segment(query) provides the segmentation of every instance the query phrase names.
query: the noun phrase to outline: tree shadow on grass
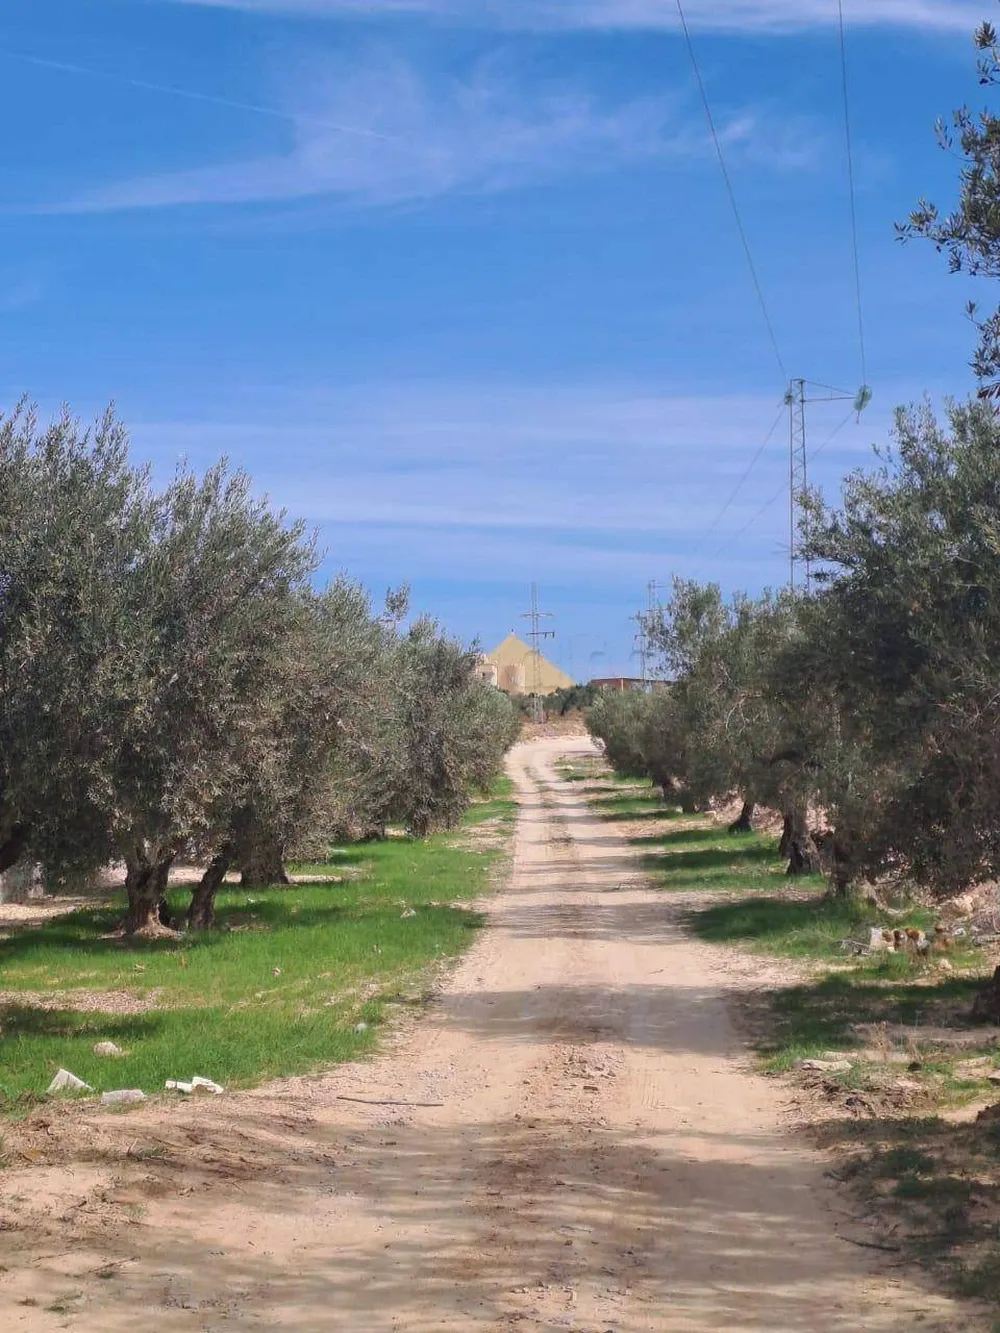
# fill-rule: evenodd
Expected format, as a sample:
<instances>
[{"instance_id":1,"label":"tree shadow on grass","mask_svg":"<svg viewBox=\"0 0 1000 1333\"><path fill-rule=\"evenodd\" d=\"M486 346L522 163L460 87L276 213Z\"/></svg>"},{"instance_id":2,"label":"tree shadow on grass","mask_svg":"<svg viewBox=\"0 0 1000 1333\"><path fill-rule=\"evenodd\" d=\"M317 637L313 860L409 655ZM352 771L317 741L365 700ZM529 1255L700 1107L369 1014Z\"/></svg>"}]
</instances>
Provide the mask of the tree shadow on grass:
<instances>
[{"instance_id":1,"label":"tree shadow on grass","mask_svg":"<svg viewBox=\"0 0 1000 1333\"><path fill-rule=\"evenodd\" d=\"M939 1275L944 1285L960 1296L985 1300L1000 1307L1000 1249L997 1226L1000 1219L1000 1119L963 1123L932 1116L920 1117L832 1120L823 1123L817 1132L823 1146L848 1155L838 1174L860 1198L867 1212L874 1212L900 1252Z\"/></svg>"},{"instance_id":2,"label":"tree shadow on grass","mask_svg":"<svg viewBox=\"0 0 1000 1333\"><path fill-rule=\"evenodd\" d=\"M656 844L663 848L664 852L668 852L674 847L684 849L694 844L713 844L720 854L725 854L730 861L757 853L760 849L755 845L749 845L729 835L721 828L698 827L660 833L644 834L627 838L630 844ZM773 851L773 844L769 844L767 849Z\"/></svg>"},{"instance_id":3,"label":"tree shadow on grass","mask_svg":"<svg viewBox=\"0 0 1000 1333\"><path fill-rule=\"evenodd\" d=\"M689 914L688 925L698 937L715 944L744 944L770 946L796 938L843 938L874 918L871 911L847 902L839 902L821 893L805 898L763 897L721 903ZM819 881L817 876L796 881L805 889ZM773 859L773 854L762 848L764 855L757 860Z\"/></svg>"},{"instance_id":4,"label":"tree shadow on grass","mask_svg":"<svg viewBox=\"0 0 1000 1333\"><path fill-rule=\"evenodd\" d=\"M611 823L618 822L637 822L645 820L669 821L688 817L683 815L679 810L675 810L668 807L660 807L652 809L644 808L630 810L600 811L600 817L603 821Z\"/></svg>"},{"instance_id":5,"label":"tree shadow on grass","mask_svg":"<svg viewBox=\"0 0 1000 1333\"><path fill-rule=\"evenodd\" d=\"M81 961L125 954L139 957L218 948L232 940L234 934L259 932L275 933L296 929L311 930L340 927L381 917L393 925L401 914L396 893L367 894L348 902L339 901L335 891L343 886L321 882L292 885L291 889L330 889L329 903L303 905L296 902L294 892L264 890L248 904L245 891L236 890L239 899L227 902L227 893L220 894L214 928L162 938L126 937L113 934L121 919L121 910L85 909L15 933L0 942L0 976L4 967L36 960L56 976L60 967L60 958L71 959L74 967ZM483 921L481 913L453 905L427 906L416 903L420 916L433 916L443 922L460 921L464 928L477 929ZM172 909L182 919L185 904L171 896ZM21 981L22 987L35 985Z\"/></svg>"},{"instance_id":6,"label":"tree shadow on grass","mask_svg":"<svg viewBox=\"0 0 1000 1333\"><path fill-rule=\"evenodd\" d=\"M163 1017L155 1011L126 1015L109 1013L104 1010L83 1011L74 1009L52 1009L15 1003L0 1003L0 1020L5 1040L29 1037L74 1037L85 1036L100 1040L114 1041L123 1045L134 1043L157 1035L163 1029Z\"/></svg>"},{"instance_id":7,"label":"tree shadow on grass","mask_svg":"<svg viewBox=\"0 0 1000 1333\"><path fill-rule=\"evenodd\" d=\"M690 881L674 887L698 887L698 873L705 872L724 873L725 878L731 881L732 887L741 887L735 877L742 872L751 875L760 874L766 867L780 865L773 846L748 847L744 846L717 847L672 851L666 850L641 854L639 861L643 868L660 872L668 879L665 887L670 887L673 879ZM656 840L662 848L662 840Z\"/></svg>"},{"instance_id":8,"label":"tree shadow on grass","mask_svg":"<svg viewBox=\"0 0 1000 1333\"><path fill-rule=\"evenodd\" d=\"M879 1023L904 1029L930 1061L935 1048L942 1047L952 1052L990 1044L990 1031L968 1019L972 1001L982 982L978 978L952 977L929 984L920 980L894 977L887 962L884 976L858 978L849 974L833 974L814 982L771 993L767 1001L772 1021L767 1034L758 1042L760 1051L781 1064L805 1052L858 1047L871 1039L859 1030Z\"/></svg>"}]
</instances>

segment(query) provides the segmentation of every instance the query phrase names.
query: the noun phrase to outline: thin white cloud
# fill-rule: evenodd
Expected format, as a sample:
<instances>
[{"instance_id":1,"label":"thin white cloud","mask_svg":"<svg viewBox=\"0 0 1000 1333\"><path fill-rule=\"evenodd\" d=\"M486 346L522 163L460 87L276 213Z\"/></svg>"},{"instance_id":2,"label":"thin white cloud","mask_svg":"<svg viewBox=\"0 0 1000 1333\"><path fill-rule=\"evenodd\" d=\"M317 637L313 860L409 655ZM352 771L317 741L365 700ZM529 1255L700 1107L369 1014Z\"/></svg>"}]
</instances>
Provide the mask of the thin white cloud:
<instances>
[{"instance_id":1,"label":"thin white cloud","mask_svg":"<svg viewBox=\"0 0 1000 1333\"><path fill-rule=\"evenodd\" d=\"M678 26L676 0L181 0L185 3L226 7L279 15L296 15L338 19L420 15L466 25L534 29L670 29ZM686 10L692 27L720 31L792 31L833 24L837 18L837 0L687 0ZM844 0L845 16L852 25L877 26L881 25L939 30L970 31L987 13L986 0Z\"/></svg>"},{"instance_id":2,"label":"thin white cloud","mask_svg":"<svg viewBox=\"0 0 1000 1333\"><path fill-rule=\"evenodd\" d=\"M392 58L327 67L299 80L296 94L301 115L291 111L288 149L255 158L139 177L92 189L47 211L94 212L204 204L242 204L327 198L374 206L432 198L456 191L496 192L570 173L581 174L665 158L687 159L705 156L710 150L702 121L681 110L679 98L666 96L607 104L581 89L530 90L494 60L482 63L466 80L424 80L411 66ZM801 168L820 156L820 139L808 125L768 122L758 113L743 111L721 129L732 154L783 168Z\"/></svg>"},{"instance_id":3,"label":"thin white cloud","mask_svg":"<svg viewBox=\"0 0 1000 1333\"><path fill-rule=\"evenodd\" d=\"M712 397L673 396L614 386L478 387L397 384L366 387L285 407L282 417L298 424L149 423L134 430L138 452L167 466L181 453L202 462L223 453L246 466L273 501L315 523L429 531L436 534L458 530L535 545L602 541L621 552L646 547L653 538L689 544L706 533L774 418L775 400L760 396ZM751 518L782 483L787 471L786 450L777 436L706 549L710 551ZM870 419L861 429L842 432L823 459L830 476L885 432L886 422ZM817 440L829 429L826 419L816 419Z\"/></svg>"}]
</instances>

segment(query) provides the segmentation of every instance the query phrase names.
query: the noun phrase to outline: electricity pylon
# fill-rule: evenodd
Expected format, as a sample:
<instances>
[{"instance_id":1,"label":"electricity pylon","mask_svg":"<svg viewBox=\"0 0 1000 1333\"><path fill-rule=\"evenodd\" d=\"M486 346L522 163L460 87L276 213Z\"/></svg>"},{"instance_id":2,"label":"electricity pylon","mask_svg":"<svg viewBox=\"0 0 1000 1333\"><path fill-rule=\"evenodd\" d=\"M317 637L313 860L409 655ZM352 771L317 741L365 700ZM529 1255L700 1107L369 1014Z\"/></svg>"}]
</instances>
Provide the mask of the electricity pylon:
<instances>
[{"instance_id":1,"label":"electricity pylon","mask_svg":"<svg viewBox=\"0 0 1000 1333\"><path fill-rule=\"evenodd\" d=\"M638 624L638 630L634 638L638 645L637 651L640 661L641 680L644 688L648 685L648 664L651 653L650 632L658 609L656 596L659 585L657 581L651 579L647 585L647 605L645 611L638 612L631 618Z\"/></svg>"},{"instance_id":2,"label":"electricity pylon","mask_svg":"<svg viewBox=\"0 0 1000 1333\"><path fill-rule=\"evenodd\" d=\"M522 618L529 619L531 626L528 635L533 649L530 693L532 721L539 723L544 719L540 693L541 683L541 659L538 642L547 638L554 638L555 630L543 630L540 626L541 619L553 619L553 613L539 610L538 606L537 585L533 582L530 586L530 609L522 614Z\"/></svg>"},{"instance_id":3,"label":"electricity pylon","mask_svg":"<svg viewBox=\"0 0 1000 1333\"><path fill-rule=\"evenodd\" d=\"M809 460L807 448L806 404L821 402L851 401L858 417L871 400L872 390L865 384L854 395L823 384L815 384L798 377L791 381L784 400L789 410L789 541L790 587L794 592L796 584L796 536L800 526L807 544L809 535L809 512L805 500L808 490L808 470ZM811 585L810 559L807 553L801 562L804 566L804 590L808 596ZM823 389L823 393L808 395L807 389Z\"/></svg>"}]
</instances>

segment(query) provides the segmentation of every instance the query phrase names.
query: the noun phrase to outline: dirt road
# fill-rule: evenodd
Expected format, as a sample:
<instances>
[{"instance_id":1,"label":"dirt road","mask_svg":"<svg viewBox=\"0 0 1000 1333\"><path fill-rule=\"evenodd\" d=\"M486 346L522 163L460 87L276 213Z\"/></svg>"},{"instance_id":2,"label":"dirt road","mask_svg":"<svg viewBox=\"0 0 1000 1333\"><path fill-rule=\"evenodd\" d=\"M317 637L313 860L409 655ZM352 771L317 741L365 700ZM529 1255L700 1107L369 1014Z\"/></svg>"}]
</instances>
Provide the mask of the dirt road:
<instances>
[{"instance_id":1,"label":"dirt road","mask_svg":"<svg viewBox=\"0 0 1000 1333\"><path fill-rule=\"evenodd\" d=\"M966 1315L902 1277L888 1278L878 1256L841 1237L820 1163L783 1126L778 1087L749 1073L728 1020L716 956L681 933L671 899L645 888L629 848L552 767L558 755L590 743L563 739L518 747L510 763L522 803L512 880L490 907L492 922L447 983L437 1004L379 1060L255 1094L127 1117L137 1144L163 1144L163 1155L65 1168L39 1169L20 1177L19 1188L37 1191L40 1218L72 1204L43 1251L0 1244L2 1328L113 1333L148 1323L159 1333L232 1329L436 1333L577 1329L584 1333L838 1333L970 1329ZM139 1220L102 1226L102 1210L131 1208Z\"/></svg>"}]
</instances>

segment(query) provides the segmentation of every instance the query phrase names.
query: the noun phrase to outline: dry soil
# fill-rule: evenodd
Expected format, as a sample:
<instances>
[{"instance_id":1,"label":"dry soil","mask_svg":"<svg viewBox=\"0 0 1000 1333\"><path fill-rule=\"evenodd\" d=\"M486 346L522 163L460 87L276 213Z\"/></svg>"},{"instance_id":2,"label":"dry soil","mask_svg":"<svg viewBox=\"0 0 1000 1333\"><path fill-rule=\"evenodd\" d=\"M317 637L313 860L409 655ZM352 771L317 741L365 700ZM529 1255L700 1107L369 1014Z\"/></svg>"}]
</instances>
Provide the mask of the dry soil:
<instances>
[{"instance_id":1,"label":"dry soil","mask_svg":"<svg viewBox=\"0 0 1000 1333\"><path fill-rule=\"evenodd\" d=\"M590 752L586 739L560 738L520 745L509 762L522 804L511 877L488 907L491 922L431 1005L377 1060L246 1094L116 1116L85 1113L93 1161L17 1168L0 1180L13 1229L0 1227L0 1327L27 1333L66 1327L84 1333L270 1330L442 1333L576 1329L588 1333L889 1333L976 1328L975 1318L863 1245L869 1236L823 1178L823 1162L788 1127L779 1083L753 1075L727 1015L727 974L717 953L684 934L676 904L646 886L632 848L553 767L559 755Z\"/></svg>"}]
</instances>

